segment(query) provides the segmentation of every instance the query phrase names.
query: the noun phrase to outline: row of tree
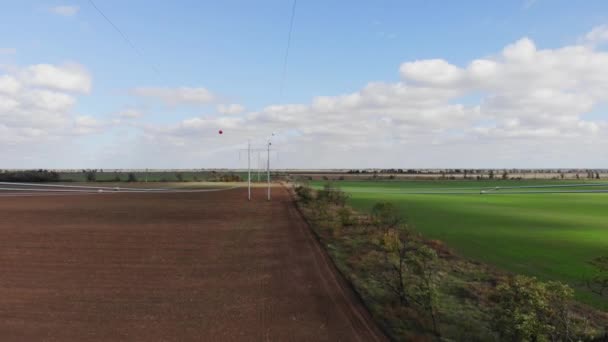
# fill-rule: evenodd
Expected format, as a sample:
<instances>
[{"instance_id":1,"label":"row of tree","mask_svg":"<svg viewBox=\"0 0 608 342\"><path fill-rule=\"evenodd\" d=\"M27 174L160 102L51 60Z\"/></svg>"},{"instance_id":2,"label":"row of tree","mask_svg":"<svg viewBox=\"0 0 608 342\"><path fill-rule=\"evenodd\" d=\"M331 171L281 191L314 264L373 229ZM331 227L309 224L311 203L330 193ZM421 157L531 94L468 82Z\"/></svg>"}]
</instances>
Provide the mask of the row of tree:
<instances>
[{"instance_id":1,"label":"row of tree","mask_svg":"<svg viewBox=\"0 0 608 342\"><path fill-rule=\"evenodd\" d=\"M209 181L230 182L239 182L243 180L238 174L230 173L219 173L212 171L208 178ZM94 169L83 169L82 172L88 182L93 182L98 181L98 171ZM128 172L126 180L128 182L137 182L140 178L144 177L143 181L144 180L148 181L147 173L141 174L139 176L134 172ZM187 181L182 172L175 172L174 175L175 179L179 182ZM115 173L113 178L107 180L112 181L119 182L123 180L119 173ZM199 181L198 175L193 175L192 178L193 181ZM166 182L168 181L166 177L163 177L159 179L162 182Z\"/></svg>"},{"instance_id":2,"label":"row of tree","mask_svg":"<svg viewBox=\"0 0 608 342\"><path fill-rule=\"evenodd\" d=\"M0 181L7 182L55 182L60 181L60 174L54 171L41 169L37 170L11 171L5 171L0 172Z\"/></svg>"},{"instance_id":3,"label":"row of tree","mask_svg":"<svg viewBox=\"0 0 608 342\"><path fill-rule=\"evenodd\" d=\"M524 174L528 173L532 174L539 173L555 173L559 174L570 173L585 173L594 175L599 174L600 170L590 169L575 169L563 170L549 169L545 170L541 169L411 169L389 168L387 169L353 169L346 171L346 173L353 174L366 174L370 173L395 174L465 174L463 175L472 174L507 173L513 173Z\"/></svg>"}]
</instances>

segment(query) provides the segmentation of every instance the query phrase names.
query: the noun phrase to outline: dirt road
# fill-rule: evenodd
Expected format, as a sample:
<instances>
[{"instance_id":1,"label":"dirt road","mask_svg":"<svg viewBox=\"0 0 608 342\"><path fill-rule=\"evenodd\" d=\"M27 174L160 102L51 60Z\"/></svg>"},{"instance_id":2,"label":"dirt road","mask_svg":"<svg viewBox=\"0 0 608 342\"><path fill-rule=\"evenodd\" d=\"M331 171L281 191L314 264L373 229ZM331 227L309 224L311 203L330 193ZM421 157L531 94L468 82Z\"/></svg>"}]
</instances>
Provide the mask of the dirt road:
<instances>
[{"instance_id":1,"label":"dirt road","mask_svg":"<svg viewBox=\"0 0 608 342\"><path fill-rule=\"evenodd\" d=\"M220 192L200 193L124 193L96 195L0 197L0 336L3 341L162 341L372 341L385 339L360 304L329 265L325 256L283 189L276 189L271 203L263 200L263 189L254 190L255 201L246 202L244 188Z\"/></svg>"}]
</instances>

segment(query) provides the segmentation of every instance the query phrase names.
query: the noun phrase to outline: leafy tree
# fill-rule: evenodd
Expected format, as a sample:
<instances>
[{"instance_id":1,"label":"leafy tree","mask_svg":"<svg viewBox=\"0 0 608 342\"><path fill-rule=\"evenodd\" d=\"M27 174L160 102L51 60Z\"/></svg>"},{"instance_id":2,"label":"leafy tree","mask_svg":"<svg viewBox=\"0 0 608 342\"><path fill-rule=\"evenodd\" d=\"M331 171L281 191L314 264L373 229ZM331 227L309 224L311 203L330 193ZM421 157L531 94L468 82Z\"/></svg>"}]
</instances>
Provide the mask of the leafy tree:
<instances>
[{"instance_id":1,"label":"leafy tree","mask_svg":"<svg viewBox=\"0 0 608 342\"><path fill-rule=\"evenodd\" d=\"M393 228L397 227L405 222L403 215L399 212L398 208L392 203L388 202L378 202L372 207L371 212L371 218L372 224L386 231Z\"/></svg>"},{"instance_id":2,"label":"leafy tree","mask_svg":"<svg viewBox=\"0 0 608 342\"><path fill-rule=\"evenodd\" d=\"M408 256L408 252L412 250L408 234L395 229L392 229L384 233L382 241L382 247L381 251L383 254L384 268L378 268L376 275L381 284L388 290L395 295L401 305L411 304L406 291L406 287L409 283L408 279L409 273L407 261Z\"/></svg>"},{"instance_id":3,"label":"leafy tree","mask_svg":"<svg viewBox=\"0 0 608 342\"><path fill-rule=\"evenodd\" d=\"M58 172L40 169L38 170L12 171L5 170L4 172L0 173L0 181L9 182L53 182L60 181L60 176Z\"/></svg>"},{"instance_id":4,"label":"leafy tree","mask_svg":"<svg viewBox=\"0 0 608 342\"><path fill-rule=\"evenodd\" d=\"M319 200L314 200L316 201L311 201L309 206L312 211L312 214L315 220L320 221L326 220L327 219L329 215L329 211L328 202Z\"/></svg>"},{"instance_id":5,"label":"leafy tree","mask_svg":"<svg viewBox=\"0 0 608 342\"><path fill-rule=\"evenodd\" d=\"M343 207L345 205L348 198L348 195L339 188L334 186L330 183L326 183L323 189L317 192L317 199L320 201L324 201L328 203Z\"/></svg>"},{"instance_id":6,"label":"leafy tree","mask_svg":"<svg viewBox=\"0 0 608 342\"><path fill-rule=\"evenodd\" d=\"M135 174L136 173L131 172L129 174L128 172L128 177L127 181L130 182L137 182L137 178Z\"/></svg>"},{"instance_id":7,"label":"leafy tree","mask_svg":"<svg viewBox=\"0 0 608 342\"><path fill-rule=\"evenodd\" d=\"M593 292L601 296L608 294L608 256L604 256L598 257L588 263L593 266L594 270L594 274L590 278L586 279L586 284L589 289Z\"/></svg>"},{"instance_id":8,"label":"leafy tree","mask_svg":"<svg viewBox=\"0 0 608 342\"><path fill-rule=\"evenodd\" d=\"M341 225L346 227L347 226L351 226L355 225L356 221L353 217L351 210L345 207L343 207L339 209L337 213L340 220Z\"/></svg>"},{"instance_id":9,"label":"leafy tree","mask_svg":"<svg viewBox=\"0 0 608 342\"><path fill-rule=\"evenodd\" d=\"M570 303L573 296L573 290L568 286L559 282L541 282L532 277L516 276L509 279L509 281L498 286L492 297L496 304L493 310L491 320L492 325L499 334L502 340L515 341L572 341L579 340L583 333L579 322L574 319L571 312Z\"/></svg>"},{"instance_id":10,"label":"leafy tree","mask_svg":"<svg viewBox=\"0 0 608 342\"><path fill-rule=\"evenodd\" d=\"M492 314L492 324L502 339L516 341L540 341L548 333L549 329L539 317L541 313L546 310L548 304L544 295L544 289L542 285L533 278L522 276L516 276L508 282L498 286L493 298L498 303Z\"/></svg>"},{"instance_id":11,"label":"leafy tree","mask_svg":"<svg viewBox=\"0 0 608 342\"><path fill-rule=\"evenodd\" d=\"M397 298L401 306L415 306L428 313L432 324L432 330L438 337L440 334L437 313L437 273L436 269L437 255L435 251L417 241L411 232L403 227L391 229L383 233L382 250L384 254L384 266L373 272L382 285Z\"/></svg>"},{"instance_id":12,"label":"leafy tree","mask_svg":"<svg viewBox=\"0 0 608 342\"><path fill-rule=\"evenodd\" d=\"M305 204L309 203L313 198L312 190L308 185L304 184L300 185L295 188L295 191L300 201L301 201Z\"/></svg>"},{"instance_id":13,"label":"leafy tree","mask_svg":"<svg viewBox=\"0 0 608 342\"><path fill-rule=\"evenodd\" d=\"M96 170L87 170L85 174L86 176L86 180L89 182L95 182L96 180Z\"/></svg>"},{"instance_id":14,"label":"leafy tree","mask_svg":"<svg viewBox=\"0 0 608 342\"><path fill-rule=\"evenodd\" d=\"M545 287L547 300L549 304L546 314L546 318L550 329L549 334L551 341L574 341L576 334L581 335L581 330L580 323L573 318L570 306L571 299L572 299L575 291L567 285L556 281L551 281L546 283Z\"/></svg>"},{"instance_id":15,"label":"leafy tree","mask_svg":"<svg viewBox=\"0 0 608 342\"><path fill-rule=\"evenodd\" d=\"M437 256L435 250L424 245L419 245L410 255L410 262L412 271L415 277L410 287L410 292L414 301L420 306L430 315L434 331L438 337L440 333L438 323L437 311L438 301L437 276L436 268Z\"/></svg>"}]
</instances>

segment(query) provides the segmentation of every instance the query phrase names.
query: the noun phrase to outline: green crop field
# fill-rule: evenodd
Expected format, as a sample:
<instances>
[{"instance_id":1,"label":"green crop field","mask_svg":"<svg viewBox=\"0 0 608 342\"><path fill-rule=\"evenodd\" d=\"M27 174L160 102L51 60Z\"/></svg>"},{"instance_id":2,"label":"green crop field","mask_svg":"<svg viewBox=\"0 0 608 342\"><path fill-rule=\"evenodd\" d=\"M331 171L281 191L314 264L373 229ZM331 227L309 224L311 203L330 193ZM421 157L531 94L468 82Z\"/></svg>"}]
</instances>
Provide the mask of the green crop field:
<instances>
[{"instance_id":1,"label":"green crop field","mask_svg":"<svg viewBox=\"0 0 608 342\"><path fill-rule=\"evenodd\" d=\"M355 209L368 210L378 201L390 201L397 205L414 228L429 238L441 240L461 255L496 266L501 269L516 273L536 276L546 280L552 279L566 282L576 289L577 299L605 310L608 309L608 301L587 290L583 283L583 278L593 270L587 262L595 257L608 254L608 191L608 182L599 181L503 181L340 181L332 183L350 194L350 203ZM322 186L324 182L313 182L314 187ZM587 193L582 191L596 191L596 193Z\"/></svg>"}]
</instances>

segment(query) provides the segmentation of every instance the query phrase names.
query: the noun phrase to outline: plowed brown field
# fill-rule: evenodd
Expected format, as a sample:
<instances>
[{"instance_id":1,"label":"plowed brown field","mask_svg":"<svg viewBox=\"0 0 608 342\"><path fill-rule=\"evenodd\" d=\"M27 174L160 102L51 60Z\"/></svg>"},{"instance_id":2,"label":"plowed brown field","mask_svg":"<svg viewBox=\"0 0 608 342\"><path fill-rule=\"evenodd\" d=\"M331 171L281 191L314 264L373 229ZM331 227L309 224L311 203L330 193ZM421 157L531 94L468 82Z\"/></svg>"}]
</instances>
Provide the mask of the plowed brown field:
<instances>
[{"instance_id":1,"label":"plowed brown field","mask_svg":"<svg viewBox=\"0 0 608 342\"><path fill-rule=\"evenodd\" d=\"M205 193L126 193L59 196L0 197L0 341L118 341L178 341L372 341L385 339L360 303L336 273L294 206L286 189L275 188L273 202L263 201L264 189L255 189L252 203L245 200L245 188Z\"/></svg>"}]
</instances>

